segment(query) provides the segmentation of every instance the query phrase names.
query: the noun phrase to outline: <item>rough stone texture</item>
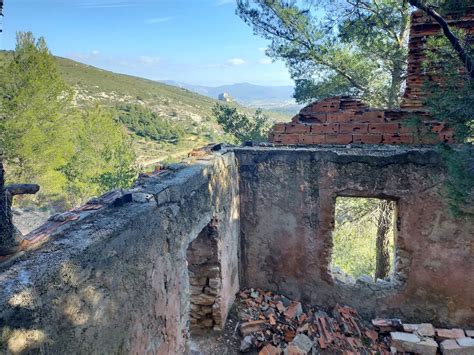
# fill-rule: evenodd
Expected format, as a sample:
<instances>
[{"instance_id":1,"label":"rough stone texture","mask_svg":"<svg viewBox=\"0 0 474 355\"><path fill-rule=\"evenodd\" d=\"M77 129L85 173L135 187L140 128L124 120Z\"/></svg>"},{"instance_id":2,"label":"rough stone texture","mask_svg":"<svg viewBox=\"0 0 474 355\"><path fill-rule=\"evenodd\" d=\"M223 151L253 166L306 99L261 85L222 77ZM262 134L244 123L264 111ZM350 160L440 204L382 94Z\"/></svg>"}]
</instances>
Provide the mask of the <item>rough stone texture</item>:
<instances>
[{"instance_id":1,"label":"rough stone texture","mask_svg":"<svg viewBox=\"0 0 474 355\"><path fill-rule=\"evenodd\" d=\"M421 338L414 334L397 332L390 333L391 337L391 341L392 345L396 348L398 352L406 352L425 355L436 355L438 347L437 342L430 338Z\"/></svg>"},{"instance_id":2,"label":"rough stone texture","mask_svg":"<svg viewBox=\"0 0 474 355\"><path fill-rule=\"evenodd\" d=\"M436 329L436 334L437 338L441 340L448 339L453 339L464 338L465 334L463 330L458 328L453 328L455 329Z\"/></svg>"},{"instance_id":3,"label":"rough stone texture","mask_svg":"<svg viewBox=\"0 0 474 355\"><path fill-rule=\"evenodd\" d=\"M29 350L44 353L76 353L80 354L131 353L184 354L188 335L189 294L188 271L186 264L186 252L188 245L211 220L215 219L219 237L218 250L222 279L220 312L224 321L238 287L239 201L235 159L232 152L202 159L192 166L171 172L160 178L150 177L141 179L132 191L153 194L154 199L128 203L118 208L109 207L77 223L72 222L54 234L49 242L37 251L28 252L7 269L0 271L0 352L20 353Z\"/></svg>"},{"instance_id":4,"label":"rough stone texture","mask_svg":"<svg viewBox=\"0 0 474 355\"><path fill-rule=\"evenodd\" d=\"M440 326L466 326L474 323L472 296L474 292L473 221L468 219L453 219L442 196L444 173L440 157L433 148L378 147L356 148L239 148L234 150L240 165L242 284L246 287L261 288L289 294L292 298L332 308L338 303L351 305L365 316L399 317L408 322L428 322ZM397 202L396 272L391 283L375 283L357 282L353 285L343 284L332 278L329 271L335 200L337 196L383 197Z\"/></svg>"},{"instance_id":5,"label":"rough stone texture","mask_svg":"<svg viewBox=\"0 0 474 355\"><path fill-rule=\"evenodd\" d=\"M201 231L196 239L189 244L187 252L187 256L188 270L191 290L190 330L215 327L222 330L223 324L220 309L221 275L218 257L218 247L217 245L219 238L216 227L218 222L214 219Z\"/></svg>"},{"instance_id":6,"label":"rough stone texture","mask_svg":"<svg viewBox=\"0 0 474 355\"><path fill-rule=\"evenodd\" d=\"M454 326L470 328L474 321L472 298L474 293L473 220L451 218L442 196L444 173L440 157L434 149L385 146L358 148L327 147L323 148L244 147L200 155L194 165L177 164L159 176L142 176L131 191L132 201L117 207L111 206L81 214L76 220L57 225L36 250L28 251L7 268L0 271L0 352L20 353L27 350L46 353L134 353L179 354L185 352L191 312L198 309L204 315L212 314L214 318L206 320L209 327L218 314L223 325L239 285L239 276L243 286L266 289L288 294L294 299L330 308L339 303L353 306L366 316L398 317L413 323L430 322L437 327ZM383 197L397 201L396 273L391 282L372 282L360 279L349 285L332 278L329 268L335 200L337 196ZM187 251L189 246L210 223L216 228L218 273L188 278ZM190 299L197 294L205 304L192 306ZM300 309L295 303L291 310L296 315Z\"/></svg>"},{"instance_id":7,"label":"rough stone texture","mask_svg":"<svg viewBox=\"0 0 474 355\"><path fill-rule=\"evenodd\" d=\"M452 339L448 339L443 341L440 345L441 351L443 355L472 355L474 352L474 339L470 338L462 338L456 340Z\"/></svg>"}]
</instances>

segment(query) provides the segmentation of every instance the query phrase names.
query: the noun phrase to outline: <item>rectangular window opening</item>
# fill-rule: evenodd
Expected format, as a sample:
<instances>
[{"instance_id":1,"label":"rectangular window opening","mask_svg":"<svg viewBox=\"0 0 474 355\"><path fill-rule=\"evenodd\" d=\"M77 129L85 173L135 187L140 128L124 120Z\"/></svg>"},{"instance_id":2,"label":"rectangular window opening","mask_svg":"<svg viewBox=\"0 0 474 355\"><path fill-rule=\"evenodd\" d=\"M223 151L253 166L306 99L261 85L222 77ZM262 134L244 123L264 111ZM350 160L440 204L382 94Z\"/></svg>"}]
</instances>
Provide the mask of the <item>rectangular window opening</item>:
<instances>
[{"instance_id":1,"label":"rectangular window opening","mask_svg":"<svg viewBox=\"0 0 474 355\"><path fill-rule=\"evenodd\" d=\"M375 282L379 279L389 282L394 272L395 256L395 238L396 228L395 224L396 212L396 202L391 200L376 198L354 197L337 197L335 208L335 227L332 235L333 239L333 245L331 259L331 273L334 279L347 283L353 283L358 279L367 282Z\"/></svg>"}]
</instances>

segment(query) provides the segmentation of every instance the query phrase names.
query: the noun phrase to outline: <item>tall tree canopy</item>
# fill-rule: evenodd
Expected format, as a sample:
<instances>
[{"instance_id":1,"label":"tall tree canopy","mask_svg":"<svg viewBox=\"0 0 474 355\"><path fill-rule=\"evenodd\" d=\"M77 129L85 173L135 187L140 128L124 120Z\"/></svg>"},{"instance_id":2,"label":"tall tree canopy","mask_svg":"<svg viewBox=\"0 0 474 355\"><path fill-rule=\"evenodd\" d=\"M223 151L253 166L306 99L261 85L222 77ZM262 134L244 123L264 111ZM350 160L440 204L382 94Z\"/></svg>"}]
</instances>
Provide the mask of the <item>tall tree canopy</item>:
<instances>
[{"instance_id":1,"label":"tall tree canopy","mask_svg":"<svg viewBox=\"0 0 474 355\"><path fill-rule=\"evenodd\" d=\"M41 185L42 197L48 200L54 199L65 200L67 204L79 203L92 196L116 187L127 187L131 182L136 172L135 157L130 139L122 126L115 122L111 114L98 108L88 111L75 109L71 103L72 91L65 83L61 77L53 57L49 51L43 38L36 40L31 32L17 34L17 46L7 62L0 70L0 158L4 162L8 180L16 182L34 182Z\"/></svg>"},{"instance_id":2,"label":"tall tree canopy","mask_svg":"<svg viewBox=\"0 0 474 355\"><path fill-rule=\"evenodd\" d=\"M253 27L255 33L271 41L267 54L275 59L281 59L285 61L296 84L295 97L299 102L305 102L324 97L345 94L360 96L371 105L385 107L396 107L400 100L406 69L407 44L409 29L409 6L407 2L398 0L325 0L321 1L271 0L238 0L237 13L242 19Z\"/></svg>"},{"instance_id":3,"label":"tall tree canopy","mask_svg":"<svg viewBox=\"0 0 474 355\"><path fill-rule=\"evenodd\" d=\"M17 46L12 58L0 72L0 144L4 158L8 164L7 175L9 179L23 182L34 180L45 187L51 193L57 193L64 187L65 179L59 170L67 161L73 150L71 138L71 123L64 113L70 101L71 92L60 76L59 72L43 38L36 40L31 32L17 34Z\"/></svg>"}]
</instances>

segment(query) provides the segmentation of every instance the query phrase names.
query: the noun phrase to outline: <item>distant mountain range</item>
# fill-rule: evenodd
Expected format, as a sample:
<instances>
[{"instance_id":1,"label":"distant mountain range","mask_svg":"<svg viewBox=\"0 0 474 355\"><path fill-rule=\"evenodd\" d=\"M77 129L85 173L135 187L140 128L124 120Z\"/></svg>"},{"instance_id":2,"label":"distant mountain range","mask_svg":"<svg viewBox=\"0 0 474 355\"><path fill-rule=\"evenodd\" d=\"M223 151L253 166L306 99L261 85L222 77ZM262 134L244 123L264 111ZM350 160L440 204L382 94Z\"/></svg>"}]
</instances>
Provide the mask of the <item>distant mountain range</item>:
<instances>
[{"instance_id":1,"label":"distant mountain range","mask_svg":"<svg viewBox=\"0 0 474 355\"><path fill-rule=\"evenodd\" d=\"M216 99L220 93L228 93L234 100L243 105L254 108L258 107L275 110L292 112L297 112L300 105L297 105L295 101L292 97L294 89L293 86L264 86L247 83L239 83L214 87L194 85L168 80L161 82L182 88Z\"/></svg>"}]
</instances>

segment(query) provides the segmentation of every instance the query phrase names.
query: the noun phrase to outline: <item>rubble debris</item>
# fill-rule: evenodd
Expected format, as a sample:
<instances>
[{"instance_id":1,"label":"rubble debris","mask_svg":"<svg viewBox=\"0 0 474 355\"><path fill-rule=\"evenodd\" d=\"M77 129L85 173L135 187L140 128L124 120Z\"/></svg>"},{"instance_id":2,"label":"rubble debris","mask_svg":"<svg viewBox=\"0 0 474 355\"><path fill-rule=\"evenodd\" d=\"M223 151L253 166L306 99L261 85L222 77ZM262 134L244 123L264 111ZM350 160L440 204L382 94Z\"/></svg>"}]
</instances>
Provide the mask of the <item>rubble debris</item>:
<instances>
[{"instance_id":1,"label":"rubble debris","mask_svg":"<svg viewBox=\"0 0 474 355\"><path fill-rule=\"evenodd\" d=\"M424 323L420 324L403 324L403 328L404 332L413 333L414 333L422 337L434 337L435 333L435 329L432 324L427 323Z\"/></svg>"},{"instance_id":2,"label":"rubble debris","mask_svg":"<svg viewBox=\"0 0 474 355\"><path fill-rule=\"evenodd\" d=\"M398 352L411 352L419 354L430 355L436 355L438 347L438 343L431 338L427 337L422 338L413 333L393 332L389 334L391 335L391 340L393 347L395 347Z\"/></svg>"},{"instance_id":3,"label":"rubble debris","mask_svg":"<svg viewBox=\"0 0 474 355\"><path fill-rule=\"evenodd\" d=\"M324 349L328 353L370 353L389 354L388 336L380 336L371 325L363 321L354 309L346 306L336 305L332 316L320 309L300 302L291 300L284 296L257 289L242 290L237 296L237 302L240 309L238 313L241 321L240 331L244 339L241 345L241 351L260 350L259 355L276 354L312 354ZM252 346L248 346L249 336L253 336Z\"/></svg>"},{"instance_id":4,"label":"rubble debris","mask_svg":"<svg viewBox=\"0 0 474 355\"><path fill-rule=\"evenodd\" d=\"M373 321L372 319L372 324L375 328L377 330L381 333L388 333L394 331L403 330L403 326L401 320L399 319L374 319Z\"/></svg>"},{"instance_id":5,"label":"rubble debris","mask_svg":"<svg viewBox=\"0 0 474 355\"><path fill-rule=\"evenodd\" d=\"M456 339L447 339L441 342L440 347L443 355L472 355L474 352L474 339L470 337Z\"/></svg>"},{"instance_id":6,"label":"rubble debris","mask_svg":"<svg viewBox=\"0 0 474 355\"><path fill-rule=\"evenodd\" d=\"M461 355L474 354L474 339L472 330L454 329L435 329L431 323L404 323L399 319L373 319L370 323L363 320L352 307L337 304L331 312L297 301L291 300L284 296L258 289L248 289L239 292L237 296L238 315L240 319L240 330L243 338L240 349L241 352L259 351L259 355L288 355L325 354L379 354L383 355L412 353L426 355Z\"/></svg>"},{"instance_id":7,"label":"rubble debris","mask_svg":"<svg viewBox=\"0 0 474 355\"><path fill-rule=\"evenodd\" d=\"M313 342L309 337L305 335L300 333L301 334L296 335L292 342L290 342L289 346L299 353L305 354L309 353L313 346Z\"/></svg>"},{"instance_id":8,"label":"rubble debris","mask_svg":"<svg viewBox=\"0 0 474 355\"><path fill-rule=\"evenodd\" d=\"M439 340L453 339L464 338L465 336L465 332L461 329L455 328L453 329L436 329L436 335Z\"/></svg>"},{"instance_id":9,"label":"rubble debris","mask_svg":"<svg viewBox=\"0 0 474 355\"><path fill-rule=\"evenodd\" d=\"M239 350L242 352L246 352L250 350L252 348L254 341L255 338L253 336L247 335L249 336L245 336L241 343L240 348Z\"/></svg>"}]
</instances>

